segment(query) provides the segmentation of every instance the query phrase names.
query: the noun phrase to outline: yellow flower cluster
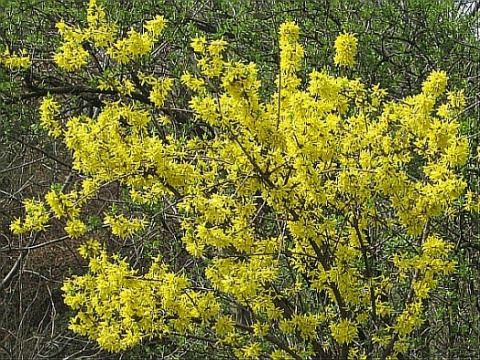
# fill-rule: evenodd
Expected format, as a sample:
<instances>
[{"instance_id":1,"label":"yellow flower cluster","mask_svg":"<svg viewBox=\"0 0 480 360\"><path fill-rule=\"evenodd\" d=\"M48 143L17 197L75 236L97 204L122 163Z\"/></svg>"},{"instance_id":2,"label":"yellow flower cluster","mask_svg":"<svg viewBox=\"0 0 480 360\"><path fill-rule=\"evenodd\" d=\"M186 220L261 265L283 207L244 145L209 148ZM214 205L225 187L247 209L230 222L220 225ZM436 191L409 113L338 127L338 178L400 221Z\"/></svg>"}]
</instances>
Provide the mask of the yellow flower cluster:
<instances>
[{"instance_id":1,"label":"yellow flower cluster","mask_svg":"<svg viewBox=\"0 0 480 360\"><path fill-rule=\"evenodd\" d=\"M122 79L121 81L114 76L106 75L104 79L98 79L98 89L103 90L112 90L116 91L121 94L129 96L134 92L135 86L130 79L126 78Z\"/></svg>"},{"instance_id":2,"label":"yellow flower cluster","mask_svg":"<svg viewBox=\"0 0 480 360\"><path fill-rule=\"evenodd\" d=\"M151 88L149 99L156 107L161 108L164 104L165 100L167 96L170 92L173 86L173 79L168 78L166 79L162 79L156 78L151 75L146 75L142 73L139 73L139 78L142 82L142 84L147 84L151 85L152 89Z\"/></svg>"},{"instance_id":3,"label":"yellow flower cluster","mask_svg":"<svg viewBox=\"0 0 480 360\"><path fill-rule=\"evenodd\" d=\"M142 231L145 227L145 221L138 219L132 219L130 220L125 218L122 213L122 215L113 216L107 215L105 217L104 223L110 226L113 234L123 238L134 234Z\"/></svg>"},{"instance_id":4,"label":"yellow flower cluster","mask_svg":"<svg viewBox=\"0 0 480 360\"><path fill-rule=\"evenodd\" d=\"M293 22L286 22L280 26L280 73L276 81L281 95L283 89L285 94L294 91L300 84L300 80L294 75L300 69L304 54L303 47L298 43L299 33L299 27Z\"/></svg>"},{"instance_id":5,"label":"yellow flower cluster","mask_svg":"<svg viewBox=\"0 0 480 360\"><path fill-rule=\"evenodd\" d=\"M76 238L81 236L84 235L87 229L86 224L85 226L84 222L77 218L75 218L67 221L66 225L64 229L68 235L72 238Z\"/></svg>"},{"instance_id":6,"label":"yellow flower cluster","mask_svg":"<svg viewBox=\"0 0 480 360\"><path fill-rule=\"evenodd\" d=\"M31 64L30 58L25 50L20 50L20 55L12 55L7 47L4 52L0 57L0 63L9 68L10 70L15 69L27 69Z\"/></svg>"},{"instance_id":7,"label":"yellow flower cluster","mask_svg":"<svg viewBox=\"0 0 480 360\"><path fill-rule=\"evenodd\" d=\"M92 258L100 255L101 253L102 248L100 243L96 240L90 239L91 240L87 240L84 244L79 247L79 252L82 257L86 259Z\"/></svg>"},{"instance_id":8,"label":"yellow flower cluster","mask_svg":"<svg viewBox=\"0 0 480 360\"><path fill-rule=\"evenodd\" d=\"M131 29L125 38L117 38L117 28L116 24L108 22L104 9L98 5L96 0L90 0L87 11L87 16L88 26L85 28L75 28L67 25L62 21L56 24L58 30L64 41L59 50L55 55L54 59L58 66L68 71L73 71L81 68L86 65L90 55L82 43L88 42L100 49L105 49L105 54L122 64L128 63L139 57L149 54L152 50L157 38L163 30L167 22L162 16L158 16L153 19L146 22L143 33Z\"/></svg>"},{"instance_id":9,"label":"yellow flower cluster","mask_svg":"<svg viewBox=\"0 0 480 360\"><path fill-rule=\"evenodd\" d=\"M176 275L158 262L154 262L146 274L140 275L129 267L127 262L117 257L109 258L98 242L91 240L80 248L82 255L89 260L90 274L74 277L67 281L62 288L65 293L65 303L77 311L77 315L71 319L69 328L81 334L97 340L101 347L112 352L117 352L138 345L143 338L154 336L163 337L173 331L183 333L193 329L195 322L214 321L220 309L219 305L210 292L200 293L190 290L188 280L180 275Z\"/></svg>"},{"instance_id":10,"label":"yellow flower cluster","mask_svg":"<svg viewBox=\"0 0 480 360\"><path fill-rule=\"evenodd\" d=\"M61 128L59 122L54 118L59 115L60 109L60 105L54 101L52 97L50 96L43 99L39 109L40 111L40 122L43 127L48 130L48 135L55 137L59 137L61 134Z\"/></svg>"},{"instance_id":11,"label":"yellow flower cluster","mask_svg":"<svg viewBox=\"0 0 480 360\"><path fill-rule=\"evenodd\" d=\"M225 60L227 47L225 40L193 39L192 46L197 55L198 74L186 72L181 80L194 93L190 105L198 119L212 126L216 135L210 139L178 139L171 135L162 140L148 129L154 109L162 106L174 82L139 73L137 78L151 86L151 106L107 101L95 118L84 116L69 118L64 133L66 146L72 151L74 169L85 176L78 196L52 191L45 198L56 217L67 217L66 231L73 237L86 232L77 209L104 184L117 180L137 203L156 204L165 196L176 196L182 216L183 241L187 251L205 265L204 275L210 289L194 290L185 276L175 274L158 259L145 274L139 274L117 257L110 258L97 242L88 242L79 249L89 261L90 273L70 279L64 287L66 303L78 312L69 328L96 340L103 348L116 352L138 344L143 337L164 336L172 331L183 334L205 327L219 342L231 346L239 358L287 358L293 353L303 358L313 357L312 341L329 348L347 349L344 356L363 357L366 350L359 336L368 332L375 344L374 358L392 346L392 355L406 350L412 331L422 324L423 302L436 287L439 279L453 271L455 263L448 259L452 248L430 229L430 220L448 210L463 193L466 184L456 170L468 157L468 144L455 117L465 102L462 92L451 92L444 97L448 77L441 71L431 73L419 94L397 101L386 102L387 92L378 86L368 87L359 80L333 76L324 71L311 71L307 85L297 76L305 52L298 42L300 29L290 21L280 28L280 65L276 91L268 100L261 100L257 65ZM146 25L143 35L132 30L124 40L105 40L106 51L120 63L151 52L154 40L166 23L159 16ZM27 217L10 225L14 232L43 229L48 218L42 202L26 203ZM115 235L123 237L142 231L148 219L132 219L120 214L103 217ZM335 42L337 65L353 66L357 41L353 35L344 33ZM107 24L102 9L90 0L89 27ZM112 77L98 82L103 89L125 88L124 95L133 92L130 85ZM83 31L59 25L66 41L76 45L85 36ZM47 127L59 109L47 98L41 110ZM406 289L413 293L408 303L393 302ZM233 309L248 309L249 321L241 322ZM275 331L286 345L282 347L270 339ZM217 294L233 306L220 306Z\"/></svg>"},{"instance_id":12,"label":"yellow flower cluster","mask_svg":"<svg viewBox=\"0 0 480 360\"><path fill-rule=\"evenodd\" d=\"M154 37L156 37L160 35L164 29L167 23L167 21L163 16L157 15L155 19L147 21L145 25L144 24L144 29L148 31Z\"/></svg>"},{"instance_id":13,"label":"yellow flower cluster","mask_svg":"<svg viewBox=\"0 0 480 360\"><path fill-rule=\"evenodd\" d=\"M206 45L207 45L207 41L205 37L197 37L192 40L191 45L193 49L196 53L203 54L205 53Z\"/></svg>"},{"instance_id":14,"label":"yellow flower cluster","mask_svg":"<svg viewBox=\"0 0 480 360\"><path fill-rule=\"evenodd\" d=\"M423 93L431 95L436 97L444 93L446 89L448 79L447 75L445 71L433 71L429 76L425 82L423 83L422 88Z\"/></svg>"},{"instance_id":15,"label":"yellow flower cluster","mask_svg":"<svg viewBox=\"0 0 480 360\"><path fill-rule=\"evenodd\" d=\"M154 43L154 39L150 33L144 33L142 34L132 29L126 34L128 35L126 38L117 40L108 50L107 53L109 55L114 59L118 61L123 64L129 63L133 57L145 55L150 52L153 48Z\"/></svg>"},{"instance_id":16,"label":"yellow flower cluster","mask_svg":"<svg viewBox=\"0 0 480 360\"><path fill-rule=\"evenodd\" d=\"M65 217L68 219L64 229L69 236L73 238L79 237L85 234L87 228L83 221L80 218L80 214L81 206L84 205L95 193L90 188L88 193L79 193L75 191L65 194L57 189L53 189L45 195L45 200L51 209L55 217L59 219ZM91 184L91 181L85 181L86 185Z\"/></svg>"},{"instance_id":17,"label":"yellow flower cluster","mask_svg":"<svg viewBox=\"0 0 480 360\"><path fill-rule=\"evenodd\" d=\"M472 211L476 213L480 213L480 200L479 195L471 191L466 192L465 201L465 209L468 211Z\"/></svg>"},{"instance_id":18,"label":"yellow flower cluster","mask_svg":"<svg viewBox=\"0 0 480 360\"><path fill-rule=\"evenodd\" d=\"M341 344L346 343L350 343L354 341L358 335L358 328L356 324L347 319L343 319L336 323L331 323L330 328L332 333L332 337Z\"/></svg>"},{"instance_id":19,"label":"yellow flower cluster","mask_svg":"<svg viewBox=\"0 0 480 360\"><path fill-rule=\"evenodd\" d=\"M26 199L23 204L25 209L26 215L23 220L19 218L15 219L10 226L10 230L15 234L21 234L30 231L44 231L46 227L49 220L49 216L47 211L42 202L36 200L32 200Z\"/></svg>"},{"instance_id":20,"label":"yellow flower cluster","mask_svg":"<svg viewBox=\"0 0 480 360\"><path fill-rule=\"evenodd\" d=\"M192 255L200 257L209 252L226 248L234 249L237 254L252 255L240 261L233 258L215 258L205 273L215 288L234 297L241 304L247 304L258 318L268 319L265 324L285 315L286 308L279 308L265 280L281 278L280 263L274 254L282 251L282 238L260 236L249 224L255 223L258 209L255 198L259 195L277 215L286 213L291 255L289 265L309 279L310 284L292 289L293 294L303 291L326 292L330 306L324 313L310 313L297 326L298 317L281 321L280 330L289 337L300 333L304 339L317 336L316 328L330 329L331 341L350 346L352 353L362 354L365 349L354 347L361 329L371 323L373 315L381 319L373 336L383 349L394 340L396 353L404 350L407 337L421 324L422 309L417 306L436 287L438 278L453 271L455 263L448 260L450 248L433 234L423 246L423 254L413 258L394 253L398 269L377 278L367 274L369 234L387 232L393 227L402 229L407 237L420 237L431 218L448 209L463 192L466 183L455 173L455 167L465 163L468 152L467 140L460 135L459 124L454 118L453 104L464 104L462 92L449 93L447 121L434 116L440 97L445 91L447 78L443 72L433 72L424 84L422 93L397 102L385 103L386 91L376 86L369 89L358 80L332 76L324 72L312 71L306 92L300 89L300 80L296 75L303 51L297 41L299 32L294 23L286 23L281 28L281 70L277 79L278 91L267 104L260 103L258 95L260 85L254 65L228 62L208 55L208 41L199 38L192 43L196 52L207 55L200 59L203 77L218 77L224 91L216 96L210 95L202 85L202 78L187 74L182 79L192 91L199 91L190 104L198 117L219 129L219 135L206 146L208 158L220 160L203 163L204 181L224 184L214 195L198 191L179 205L191 216L183 224L187 249ZM398 312L381 297L399 290L399 278L408 279L416 299ZM336 43L338 65L353 66L357 40L351 34L341 34ZM408 170L420 163L424 164L415 174ZM380 216L379 209L388 207L389 215ZM313 267L312 257L318 261Z\"/></svg>"},{"instance_id":21,"label":"yellow flower cluster","mask_svg":"<svg viewBox=\"0 0 480 360\"><path fill-rule=\"evenodd\" d=\"M338 65L347 67L351 67L356 63L354 58L356 54L357 44L358 41L354 35L346 32L340 34L335 41L335 47L336 53L334 58L334 62Z\"/></svg>"},{"instance_id":22,"label":"yellow flower cluster","mask_svg":"<svg viewBox=\"0 0 480 360\"><path fill-rule=\"evenodd\" d=\"M59 49L59 51L54 56L54 60L60 68L62 68L68 71L76 70L80 68L87 63L87 59L89 58L89 54L82 46L80 42L75 39L63 43Z\"/></svg>"}]
</instances>

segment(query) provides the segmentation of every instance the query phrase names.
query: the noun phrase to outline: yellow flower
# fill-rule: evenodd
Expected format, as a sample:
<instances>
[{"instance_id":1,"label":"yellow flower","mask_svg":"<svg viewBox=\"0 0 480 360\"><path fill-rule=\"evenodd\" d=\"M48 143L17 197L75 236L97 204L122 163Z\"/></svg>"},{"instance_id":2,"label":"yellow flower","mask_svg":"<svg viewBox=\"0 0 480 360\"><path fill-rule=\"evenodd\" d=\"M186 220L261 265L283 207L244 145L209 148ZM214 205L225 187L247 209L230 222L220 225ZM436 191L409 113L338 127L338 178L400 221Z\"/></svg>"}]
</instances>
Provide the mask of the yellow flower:
<instances>
[{"instance_id":1,"label":"yellow flower","mask_svg":"<svg viewBox=\"0 0 480 360\"><path fill-rule=\"evenodd\" d=\"M466 103L466 102L464 94L464 89L457 91L451 91L447 93L447 99L448 97L449 104L453 109L457 110L461 110L465 107Z\"/></svg>"},{"instance_id":2,"label":"yellow flower","mask_svg":"<svg viewBox=\"0 0 480 360\"><path fill-rule=\"evenodd\" d=\"M156 107L162 107L168 94L173 86L173 79L168 78L166 79L156 79L152 84L152 89L149 98Z\"/></svg>"},{"instance_id":3,"label":"yellow flower","mask_svg":"<svg viewBox=\"0 0 480 360\"><path fill-rule=\"evenodd\" d=\"M21 220L20 218L16 218L10 225L10 230L11 230L13 234L17 235L23 233L24 231L24 229L21 224Z\"/></svg>"},{"instance_id":4,"label":"yellow flower","mask_svg":"<svg viewBox=\"0 0 480 360\"><path fill-rule=\"evenodd\" d=\"M131 93L135 91L135 87L133 83L128 79L125 79L123 82L122 86L118 89L121 94L126 95L131 95Z\"/></svg>"},{"instance_id":5,"label":"yellow flower","mask_svg":"<svg viewBox=\"0 0 480 360\"><path fill-rule=\"evenodd\" d=\"M291 21L293 22L287 22L283 23L280 27L280 45L284 45L290 43L294 43L298 40L299 36L299 32L300 30L299 26L295 24L295 22Z\"/></svg>"},{"instance_id":6,"label":"yellow flower","mask_svg":"<svg viewBox=\"0 0 480 360\"><path fill-rule=\"evenodd\" d=\"M330 329L333 337L337 342L342 343L351 343L357 337L358 333L357 325L347 319L341 319L338 324L333 324L335 323L330 324Z\"/></svg>"},{"instance_id":7,"label":"yellow flower","mask_svg":"<svg viewBox=\"0 0 480 360\"><path fill-rule=\"evenodd\" d=\"M222 39L217 39L219 40L213 40L208 47L208 50L209 54L213 56L217 56L221 54L225 49L228 44L227 42Z\"/></svg>"},{"instance_id":8,"label":"yellow flower","mask_svg":"<svg viewBox=\"0 0 480 360\"><path fill-rule=\"evenodd\" d=\"M190 89L193 91L199 92L203 90L205 85L205 81L202 79L194 76L188 72L185 72L181 77L181 81Z\"/></svg>"},{"instance_id":9,"label":"yellow flower","mask_svg":"<svg viewBox=\"0 0 480 360\"><path fill-rule=\"evenodd\" d=\"M54 56L54 60L58 66L68 71L76 70L79 69L86 64L89 56L89 53L83 48L81 44L76 42L72 40L73 41L67 41L63 43L59 50Z\"/></svg>"},{"instance_id":10,"label":"yellow flower","mask_svg":"<svg viewBox=\"0 0 480 360\"><path fill-rule=\"evenodd\" d=\"M203 54L205 51L207 41L205 37L197 37L199 38L194 38L191 43L191 45L194 51L198 53Z\"/></svg>"},{"instance_id":11,"label":"yellow flower","mask_svg":"<svg viewBox=\"0 0 480 360\"><path fill-rule=\"evenodd\" d=\"M80 255L86 259L91 257L98 256L100 253L101 249L101 245L98 241L91 239L87 241L86 242L86 243L80 246L78 250L79 250Z\"/></svg>"},{"instance_id":12,"label":"yellow flower","mask_svg":"<svg viewBox=\"0 0 480 360\"><path fill-rule=\"evenodd\" d=\"M86 230L86 226L81 220L77 219L73 219L73 220L68 221L64 229L70 237L75 238L80 236L84 234Z\"/></svg>"},{"instance_id":13,"label":"yellow flower","mask_svg":"<svg viewBox=\"0 0 480 360\"><path fill-rule=\"evenodd\" d=\"M154 19L146 22L146 25L144 25L145 30L151 32L152 36L157 36L162 32L166 25L167 21L163 16L157 15Z\"/></svg>"},{"instance_id":14,"label":"yellow flower","mask_svg":"<svg viewBox=\"0 0 480 360\"><path fill-rule=\"evenodd\" d=\"M354 56L356 55L357 41L356 37L352 34L346 32L339 35L335 41L334 45L336 52L334 59L335 64L342 66L351 67L355 64Z\"/></svg>"},{"instance_id":15,"label":"yellow flower","mask_svg":"<svg viewBox=\"0 0 480 360\"><path fill-rule=\"evenodd\" d=\"M464 206L467 211L472 211L476 213L480 213L480 203L479 199L478 194L468 191L466 194L466 201Z\"/></svg>"},{"instance_id":16,"label":"yellow flower","mask_svg":"<svg viewBox=\"0 0 480 360\"><path fill-rule=\"evenodd\" d=\"M259 343L257 342L255 342L247 346L244 346L242 350L243 350L243 356L248 359L251 359L258 358L260 354L262 349Z\"/></svg>"},{"instance_id":17,"label":"yellow flower","mask_svg":"<svg viewBox=\"0 0 480 360\"><path fill-rule=\"evenodd\" d=\"M448 79L447 75L445 71L433 71L428 77L426 81L422 84L422 91L428 95L432 95L436 97L440 95L445 91L447 84Z\"/></svg>"},{"instance_id":18,"label":"yellow flower","mask_svg":"<svg viewBox=\"0 0 480 360\"><path fill-rule=\"evenodd\" d=\"M31 64L30 58L27 55L26 51L22 49L20 52L20 56L12 55L11 56L8 47L4 52L3 56L1 57L0 58L0 63L2 63L10 69L24 69L28 68Z\"/></svg>"},{"instance_id":19,"label":"yellow flower","mask_svg":"<svg viewBox=\"0 0 480 360\"><path fill-rule=\"evenodd\" d=\"M67 26L63 20L59 21L61 22L56 23L56 25L55 25L58 30L59 34L62 35L66 32L67 28Z\"/></svg>"},{"instance_id":20,"label":"yellow flower","mask_svg":"<svg viewBox=\"0 0 480 360\"><path fill-rule=\"evenodd\" d=\"M55 214L55 217L60 218L65 215L65 213L62 202L56 191L52 190L45 195L45 199L48 204Z\"/></svg>"},{"instance_id":21,"label":"yellow flower","mask_svg":"<svg viewBox=\"0 0 480 360\"><path fill-rule=\"evenodd\" d=\"M227 335L227 334L232 332L234 329L234 325L235 323L230 317L221 315L217 320L213 328L218 335L223 336Z\"/></svg>"},{"instance_id":22,"label":"yellow flower","mask_svg":"<svg viewBox=\"0 0 480 360\"><path fill-rule=\"evenodd\" d=\"M145 221L140 219L133 219L131 220L127 219L122 215L114 216L106 215L105 218L104 223L110 226L113 234L119 236L123 238L139 232L144 229L145 225Z\"/></svg>"},{"instance_id":23,"label":"yellow flower","mask_svg":"<svg viewBox=\"0 0 480 360\"><path fill-rule=\"evenodd\" d=\"M49 216L44 206L44 203L39 201L33 200L24 200L24 206L27 214L24 220L24 224L22 228L22 232L28 231L30 230L41 231L45 230L45 226L49 219ZM14 230L19 230L18 226L15 226ZM16 225L20 224L16 221Z\"/></svg>"}]
</instances>

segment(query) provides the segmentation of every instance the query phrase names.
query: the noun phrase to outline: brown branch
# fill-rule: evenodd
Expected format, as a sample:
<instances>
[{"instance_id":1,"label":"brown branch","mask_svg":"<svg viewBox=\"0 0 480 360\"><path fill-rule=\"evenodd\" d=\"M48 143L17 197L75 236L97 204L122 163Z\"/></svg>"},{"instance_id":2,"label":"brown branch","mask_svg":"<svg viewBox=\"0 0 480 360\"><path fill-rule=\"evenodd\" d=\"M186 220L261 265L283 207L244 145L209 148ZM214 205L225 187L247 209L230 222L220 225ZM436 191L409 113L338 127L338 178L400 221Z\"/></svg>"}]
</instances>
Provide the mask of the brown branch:
<instances>
[{"instance_id":1,"label":"brown branch","mask_svg":"<svg viewBox=\"0 0 480 360\"><path fill-rule=\"evenodd\" d=\"M23 145L24 145L34 150L39 152L44 155L48 158L67 168L71 170L72 169L72 165L67 163L53 155L42 149L36 146L24 141L21 139L17 137L9 135L7 135L7 136Z\"/></svg>"},{"instance_id":2,"label":"brown branch","mask_svg":"<svg viewBox=\"0 0 480 360\"><path fill-rule=\"evenodd\" d=\"M32 250L40 248L63 241L69 238L69 237L70 236L66 235L65 236L39 244L23 247L19 247L15 248L11 247L5 247L0 249L0 253L5 252L9 252L18 251L23 252Z\"/></svg>"},{"instance_id":3,"label":"brown branch","mask_svg":"<svg viewBox=\"0 0 480 360\"><path fill-rule=\"evenodd\" d=\"M25 250L21 252L21 253L14 264L9 272L0 284L0 291L4 290L7 286L8 287L11 282L20 270L22 262L25 259L29 252L28 250ZM27 247L29 247L33 246L36 241L38 232L37 234L36 232L31 238Z\"/></svg>"}]
</instances>

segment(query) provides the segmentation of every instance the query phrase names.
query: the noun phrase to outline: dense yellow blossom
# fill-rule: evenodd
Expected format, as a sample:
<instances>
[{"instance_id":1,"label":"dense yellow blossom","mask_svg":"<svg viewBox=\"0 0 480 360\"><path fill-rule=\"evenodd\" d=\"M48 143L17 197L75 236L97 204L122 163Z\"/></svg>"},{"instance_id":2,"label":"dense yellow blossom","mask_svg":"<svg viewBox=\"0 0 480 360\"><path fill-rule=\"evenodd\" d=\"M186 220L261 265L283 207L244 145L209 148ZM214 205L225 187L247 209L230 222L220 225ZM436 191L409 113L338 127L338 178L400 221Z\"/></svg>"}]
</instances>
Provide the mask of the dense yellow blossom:
<instances>
[{"instance_id":1,"label":"dense yellow blossom","mask_svg":"<svg viewBox=\"0 0 480 360\"><path fill-rule=\"evenodd\" d=\"M206 49L207 41L205 37L197 37L192 40L191 45L194 51L200 54L202 54L204 53Z\"/></svg>"},{"instance_id":2,"label":"dense yellow blossom","mask_svg":"<svg viewBox=\"0 0 480 360\"><path fill-rule=\"evenodd\" d=\"M71 319L69 328L79 333L96 339L102 348L113 352L117 352L137 345L143 338L153 335L161 337L171 331L185 333L189 324L201 314L204 316L203 321L209 321L218 314L219 306L210 293L198 294L188 289L189 283L182 275L178 276L168 270L165 266L155 262L147 273L142 276L128 266L127 262L117 257L110 259L97 243L91 242L81 248L83 255L89 258L90 274L71 278L62 288L65 293L65 303L77 311L77 315ZM170 324L166 323L166 318L175 318ZM89 304L84 307L86 300Z\"/></svg>"},{"instance_id":3,"label":"dense yellow blossom","mask_svg":"<svg viewBox=\"0 0 480 360\"><path fill-rule=\"evenodd\" d=\"M132 29L127 33L128 36L122 39L117 40L107 51L107 54L116 60L123 64L125 64L129 62L136 57L142 56L148 54L153 48L154 43L156 39L149 33L144 33L142 34Z\"/></svg>"},{"instance_id":4,"label":"dense yellow blossom","mask_svg":"<svg viewBox=\"0 0 480 360\"><path fill-rule=\"evenodd\" d=\"M211 41L207 48L208 53L212 56L217 56L221 54L226 48L227 42L222 39L217 39L219 40L215 40Z\"/></svg>"},{"instance_id":5,"label":"dense yellow blossom","mask_svg":"<svg viewBox=\"0 0 480 360\"><path fill-rule=\"evenodd\" d=\"M356 54L357 42L355 35L345 32L340 34L335 41L335 48L336 54L335 52L334 62L339 65L348 67L352 67L355 63L355 59L354 58Z\"/></svg>"},{"instance_id":6,"label":"dense yellow blossom","mask_svg":"<svg viewBox=\"0 0 480 360\"><path fill-rule=\"evenodd\" d=\"M58 116L60 109L60 105L54 101L52 97L47 97L43 99L43 100L40 106L40 122L43 127L48 130L48 134L52 136L57 137L61 135L61 128L59 123L57 119L54 119Z\"/></svg>"},{"instance_id":7,"label":"dense yellow blossom","mask_svg":"<svg viewBox=\"0 0 480 360\"><path fill-rule=\"evenodd\" d=\"M445 91L447 84L448 79L447 75L445 71L433 71L429 76L422 86L422 91L426 94L428 94L436 97L440 95Z\"/></svg>"},{"instance_id":8,"label":"dense yellow blossom","mask_svg":"<svg viewBox=\"0 0 480 360\"><path fill-rule=\"evenodd\" d=\"M187 72L186 72L181 76L181 81L190 89L196 92L200 92L205 86L205 82L203 79L196 77L191 74Z\"/></svg>"},{"instance_id":9,"label":"dense yellow blossom","mask_svg":"<svg viewBox=\"0 0 480 360\"><path fill-rule=\"evenodd\" d=\"M86 259L100 255L102 249L101 245L98 241L90 239L85 242L85 244L84 244L79 247L79 251L80 255Z\"/></svg>"},{"instance_id":10,"label":"dense yellow blossom","mask_svg":"<svg viewBox=\"0 0 480 360\"><path fill-rule=\"evenodd\" d=\"M215 134L209 137L178 138L169 134L162 138L150 128L155 115L164 107L175 81L139 72L135 75L148 90L150 104L139 104L128 97L135 91L133 78L104 74L95 82L100 90L117 91L125 101L105 100L102 108L92 118L85 115L67 118L63 132L65 145L72 153L73 167L82 177L82 184L67 194L55 188L44 197L55 217L66 220L65 231L72 237L82 236L87 231L80 210L103 185L117 182L136 204L156 205L173 198L181 221L183 247L200 266L202 286L195 286L187 273L176 272L158 258L142 273L131 268L125 259L109 255L92 239L78 249L89 262L89 273L69 279L63 288L66 302L76 313L69 326L72 330L97 341L102 348L116 352L135 346L146 338L201 332L212 335L212 340L230 346L239 358L313 358L318 348L342 358L394 356L407 350L411 334L423 324L424 302L436 288L440 279L453 271L456 263L449 258L453 248L432 229L431 220L452 208L467 188L457 168L465 163L469 152L467 139L461 135L457 116L466 102L462 92L446 92L447 76L443 71L432 72L419 93L398 101L387 101L387 91L377 86L369 87L358 80L313 69L305 85L297 74L304 60L304 50L299 41L300 28L292 21L280 27L280 68L276 78L276 90L269 98L263 96L256 64L228 60L228 44L222 39L195 38L191 44L197 55L197 71L186 71L181 80L193 93L189 107L198 121L209 125ZM65 70L77 70L87 63L89 55L80 44L86 40L96 45L119 66L149 55L166 23L161 16L146 23L143 34L131 28L126 37L107 37L104 32L110 25L102 8L90 0L86 29L57 24L64 41L55 59ZM103 216L103 222L112 234L123 238L142 233L151 220L122 212L114 207ZM49 216L42 201L29 201L25 203L26 216L11 223L13 233L45 229ZM342 33L335 42L335 64L353 66L357 43L354 34ZM48 96L41 106L42 123L54 134L59 106ZM477 208L477 196L469 193L466 207ZM375 344L374 348L362 340L366 336ZM408 299L397 300L406 292L412 293ZM168 129L169 119L158 120Z\"/></svg>"},{"instance_id":11,"label":"dense yellow blossom","mask_svg":"<svg viewBox=\"0 0 480 360\"><path fill-rule=\"evenodd\" d=\"M333 323L330 326L333 338L340 343L349 343L355 340L358 335L357 325L353 323L347 319L341 319L337 324Z\"/></svg>"},{"instance_id":12,"label":"dense yellow blossom","mask_svg":"<svg viewBox=\"0 0 480 360\"><path fill-rule=\"evenodd\" d=\"M16 69L27 69L31 64L30 58L27 53L24 49L20 50L20 55L12 55L7 47L4 52L0 57L0 63L7 67L11 70Z\"/></svg>"},{"instance_id":13,"label":"dense yellow blossom","mask_svg":"<svg viewBox=\"0 0 480 360\"><path fill-rule=\"evenodd\" d=\"M167 23L167 21L163 16L157 15L154 19L147 21L145 25L144 26L145 30L149 31L152 35L153 36L155 37L161 34Z\"/></svg>"},{"instance_id":14,"label":"dense yellow blossom","mask_svg":"<svg viewBox=\"0 0 480 360\"><path fill-rule=\"evenodd\" d=\"M11 223L10 227L11 231L15 234L19 234L24 233L30 231L43 231L46 229L49 219L49 215L45 207L43 202L36 200L28 199L23 202L26 214L23 219L18 218Z\"/></svg>"},{"instance_id":15,"label":"dense yellow blossom","mask_svg":"<svg viewBox=\"0 0 480 360\"><path fill-rule=\"evenodd\" d=\"M123 238L139 232L145 227L145 222L139 219L130 219L132 220L127 219L122 215L114 216L106 215L105 218L104 223L110 226L113 234L119 236Z\"/></svg>"},{"instance_id":16,"label":"dense yellow blossom","mask_svg":"<svg viewBox=\"0 0 480 360\"><path fill-rule=\"evenodd\" d=\"M59 49L59 51L54 55L54 59L58 66L68 71L77 70L86 65L89 57L89 53L84 49L81 43L71 40L63 43Z\"/></svg>"},{"instance_id":17,"label":"dense yellow blossom","mask_svg":"<svg viewBox=\"0 0 480 360\"><path fill-rule=\"evenodd\" d=\"M68 235L73 238L76 238L84 234L86 230L86 225L79 219L71 219L73 220L68 220L66 226L65 225L65 230Z\"/></svg>"},{"instance_id":18,"label":"dense yellow blossom","mask_svg":"<svg viewBox=\"0 0 480 360\"><path fill-rule=\"evenodd\" d=\"M64 41L55 55L54 59L58 66L68 71L73 71L78 70L85 66L90 56L84 45L85 41L91 43L100 49L104 49L104 53L120 63L125 64L135 60L150 53L157 39L165 27L167 22L163 16L157 16L153 19L146 22L144 28L146 31L142 33L131 28L126 37L120 38L118 33L116 24L108 21L104 9L98 4L96 0L90 0L88 5L87 14L87 18L88 26L84 28L67 26L63 20L56 24L58 30ZM130 95L128 84L125 84L124 93Z\"/></svg>"},{"instance_id":19,"label":"dense yellow blossom","mask_svg":"<svg viewBox=\"0 0 480 360\"><path fill-rule=\"evenodd\" d=\"M66 215L65 210L63 206L62 201L60 197L57 193L56 191L52 190L45 195L45 199L47 203L50 207L55 215L55 217L60 218Z\"/></svg>"}]
</instances>

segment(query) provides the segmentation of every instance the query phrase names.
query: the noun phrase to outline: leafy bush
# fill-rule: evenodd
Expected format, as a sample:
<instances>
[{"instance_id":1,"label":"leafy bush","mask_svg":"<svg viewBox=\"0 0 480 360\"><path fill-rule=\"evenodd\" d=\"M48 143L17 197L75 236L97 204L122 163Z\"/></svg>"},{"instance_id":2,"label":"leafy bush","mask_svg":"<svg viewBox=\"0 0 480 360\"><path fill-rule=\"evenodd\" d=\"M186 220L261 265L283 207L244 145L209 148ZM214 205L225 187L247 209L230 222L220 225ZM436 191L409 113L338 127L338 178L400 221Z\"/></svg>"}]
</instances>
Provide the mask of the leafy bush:
<instances>
[{"instance_id":1,"label":"leafy bush","mask_svg":"<svg viewBox=\"0 0 480 360\"><path fill-rule=\"evenodd\" d=\"M441 59L443 53L412 53L411 47L427 48L424 36L415 44L404 38L385 47L362 50L375 40L382 20L371 6L372 30L356 36L350 32L359 26L349 14L349 5L337 15L309 2L303 46L297 23L288 20L280 26L279 65L263 56L266 49L246 46L241 37L250 33L245 28L267 23L216 22L216 18L192 18L187 9L177 15L209 32L220 31L225 37L196 36L191 43L193 51L184 47L185 37L173 46L160 36L173 37L186 23L170 23L162 15L130 27L108 21L108 13L115 13L122 19L145 14L111 5L106 9L90 0L86 20L75 26L64 20L56 23L61 40L50 67L55 69L56 81L42 74L29 79L48 87L29 85L30 94L18 90L19 99L46 95L39 106L40 127L72 154L72 172L64 185L52 185L43 197L24 201L25 215L14 220L9 227L14 234L45 232L49 226L62 227L65 237L84 244L78 250L88 264L88 271L71 277L64 285L65 301L75 312L69 328L113 352L129 351L136 356L179 352L213 357L264 358L374 358L421 357L448 354L456 336L471 334L473 327L465 323L454 330L440 322L464 315L451 312L466 302L458 286L466 283L475 302L474 270L463 256L474 244L471 240L454 242L450 224L469 215L465 223L474 224L479 199L471 176L467 177L477 159L475 141L465 135L465 95L473 90L447 91L447 73L433 68L430 56ZM15 77L37 65L24 53L17 50L5 53L0 61ZM321 48L312 40L310 14L320 12L335 26L323 37L332 43ZM430 19L386 1L387 14L406 13L400 20L430 26ZM114 186L118 191L107 196L115 204L105 211L94 208ZM275 11L297 14L279 4L264 10L277 20ZM169 48L171 64L158 65L158 53ZM310 61L318 57L334 59L318 71ZM240 18L249 12L240 3L229 4ZM406 84L405 69L395 69L396 59L411 71ZM431 339L442 330L432 346L417 335ZM368 66L381 54L376 70ZM453 83L466 85L456 74ZM195 32L189 24L185 34ZM379 80L389 91L374 83ZM468 310L474 320L475 309Z\"/></svg>"}]
</instances>

